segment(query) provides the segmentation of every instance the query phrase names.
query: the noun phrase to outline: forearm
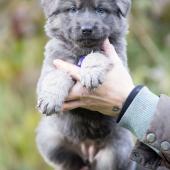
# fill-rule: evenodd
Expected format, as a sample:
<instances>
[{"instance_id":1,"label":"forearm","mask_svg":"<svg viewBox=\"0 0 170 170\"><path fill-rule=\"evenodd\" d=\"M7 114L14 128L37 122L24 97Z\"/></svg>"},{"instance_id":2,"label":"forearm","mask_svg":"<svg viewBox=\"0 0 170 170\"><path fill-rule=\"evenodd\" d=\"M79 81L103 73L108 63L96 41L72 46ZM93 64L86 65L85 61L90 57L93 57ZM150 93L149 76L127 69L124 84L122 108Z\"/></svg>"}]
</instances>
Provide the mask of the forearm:
<instances>
[{"instance_id":1,"label":"forearm","mask_svg":"<svg viewBox=\"0 0 170 170\"><path fill-rule=\"evenodd\" d=\"M170 97L163 95L159 97L152 93L148 88L144 87L136 96L123 115L118 123L119 125L128 129L142 142L138 142L131 156L132 159L142 165L150 167L151 169L155 169L155 167L162 165L170 168L170 156L169 158L170 152L170 132L169 134L170 126ZM153 163L148 162L152 161Z\"/></svg>"},{"instance_id":2,"label":"forearm","mask_svg":"<svg viewBox=\"0 0 170 170\"><path fill-rule=\"evenodd\" d=\"M159 97L152 93L148 88L144 87L143 87L135 97L132 102L127 109L122 117L119 122L118 122L120 126L122 126L128 129L140 140L142 140L143 139L146 132L149 127L150 124L153 117L158 103Z\"/></svg>"}]
</instances>

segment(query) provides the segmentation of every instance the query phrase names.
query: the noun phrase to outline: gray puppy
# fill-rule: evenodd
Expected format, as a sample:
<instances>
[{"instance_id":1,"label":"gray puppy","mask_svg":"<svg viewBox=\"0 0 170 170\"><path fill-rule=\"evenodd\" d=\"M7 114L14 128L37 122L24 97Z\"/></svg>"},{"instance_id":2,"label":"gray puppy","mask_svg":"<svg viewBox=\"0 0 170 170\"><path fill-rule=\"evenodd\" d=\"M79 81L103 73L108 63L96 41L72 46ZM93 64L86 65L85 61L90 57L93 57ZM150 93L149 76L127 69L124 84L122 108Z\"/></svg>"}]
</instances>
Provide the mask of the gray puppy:
<instances>
[{"instance_id":1,"label":"gray puppy","mask_svg":"<svg viewBox=\"0 0 170 170\"><path fill-rule=\"evenodd\" d=\"M99 170L131 170L135 169L135 165L129 161L129 155L132 149L133 145L130 134L125 130L116 126L115 120L107 116L87 110L79 108L65 113L61 113L61 107L70 90L75 83L68 74L62 70L56 69L53 64L53 60L59 58L68 62L76 64L82 56L86 56L81 65L81 82L84 87L92 89L97 87L103 83L106 74L112 66L112 64L108 57L103 54L101 50L101 44L108 37L125 65L127 65L126 47L127 17L131 4L131 0L46 0L42 0L42 5L44 9L47 21L45 28L47 34L51 39L47 44L45 50L45 57L42 70L37 89L38 97L38 107L41 112L49 116L43 116L37 131L37 144L40 152L46 161L57 170L78 170L82 169Z\"/></svg>"}]
</instances>

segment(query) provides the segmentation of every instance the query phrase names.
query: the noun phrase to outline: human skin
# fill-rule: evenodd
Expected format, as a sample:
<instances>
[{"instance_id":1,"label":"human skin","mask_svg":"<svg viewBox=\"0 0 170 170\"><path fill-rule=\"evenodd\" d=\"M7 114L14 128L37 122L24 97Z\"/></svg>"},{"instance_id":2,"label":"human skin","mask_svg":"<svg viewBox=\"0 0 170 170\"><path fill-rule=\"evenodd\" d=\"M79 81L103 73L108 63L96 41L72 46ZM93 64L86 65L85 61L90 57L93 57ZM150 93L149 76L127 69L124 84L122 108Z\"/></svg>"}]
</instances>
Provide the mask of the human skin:
<instances>
[{"instance_id":1,"label":"human skin","mask_svg":"<svg viewBox=\"0 0 170 170\"><path fill-rule=\"evenodd\" d=\"M103 44L102 48L106 56L110 58L113 64L113 66L106 76L104 83L96 89L92 90L89 90L85 88L81 85L80 68L79 67L69 63L63 61L58 59L54 61L54 65L58 68L62 69L69 73L71 76L76 82L76 83L71 90L68 97L63 105L63 111L71 110L79 107L84 108L95 111L97 111L106 115L115 117L119 114L123 104L131 91L133 90L134 86L134 84L130 75L128 71L124 66L122 62L118 56L112 44L111 45L108 39L103 43ZM115 111L113 111L113 108L119 108Z\"/></svg>"}]
</instances>

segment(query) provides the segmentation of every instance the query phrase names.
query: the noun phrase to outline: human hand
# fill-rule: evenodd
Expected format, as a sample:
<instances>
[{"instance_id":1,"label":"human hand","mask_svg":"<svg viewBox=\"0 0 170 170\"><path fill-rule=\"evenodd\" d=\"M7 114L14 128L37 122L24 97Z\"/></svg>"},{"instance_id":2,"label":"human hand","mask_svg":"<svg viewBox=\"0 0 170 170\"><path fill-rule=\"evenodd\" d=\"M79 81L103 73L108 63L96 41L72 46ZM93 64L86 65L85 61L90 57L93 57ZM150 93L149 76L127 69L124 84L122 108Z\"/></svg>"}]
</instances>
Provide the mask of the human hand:
<instances>
[{"instance_id":1,"label":"human hand","mask_svg":"<svg viewBox=\"0 0 170 170\"><path fill-rule=\"evenodd\" d=\"M68 72L76 82L70 93L63 106L63 111L71 110L78 107L85 108L90 110L97 111L106 115L113 116L117 116L119 113L121 109L123 104L131 91L134 87L134 85L131 77L127 70L118 56L114 48L110 43L109 40L106 40L103 45L103 49L106 56L110 58L113 63L113 67L108 73L106 76L104 83L99 87L96 90L90 91L82 86L80 82L80 68L76 66L58 59L54 61L55 66Z\"/></svg>"}]
</instances>

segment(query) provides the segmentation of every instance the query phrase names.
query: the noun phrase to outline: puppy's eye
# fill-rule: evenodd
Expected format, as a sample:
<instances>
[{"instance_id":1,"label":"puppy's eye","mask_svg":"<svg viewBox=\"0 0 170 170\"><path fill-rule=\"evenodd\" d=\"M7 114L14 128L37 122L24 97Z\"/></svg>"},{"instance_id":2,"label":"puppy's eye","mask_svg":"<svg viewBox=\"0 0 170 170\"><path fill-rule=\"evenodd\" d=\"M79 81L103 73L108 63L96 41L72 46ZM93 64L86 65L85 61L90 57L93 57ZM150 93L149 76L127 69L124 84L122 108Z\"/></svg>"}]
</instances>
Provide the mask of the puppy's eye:
<instances>
[{"instance_id":1,"label":"puppy's eye","mask_svg":"<svg viewBox=\"0 0 170 170\"><path fill-rule=\"evenodd\" d=\"M74 6L73 6L67 10L71 13L75 13L78 12L78 9Z\"/></svg>"},{"instance_id":2,"label":"puppy's eye","mask_svg":"<svg viewBox=\"0 0 170 170\"><path fill-rule=\"evenodd\" d=\"M101 15L106 13L108 11L106 9L99 7L97 8L96 9L96 13Z\"/></svg>"},{"instance_id":3,"label":"puppy's eye","mask_svg":"<svg viewBox=\"0 0 170 170\"><path fill-rule=\"evenodd\" d=\"M117 9L116 13L118 17L119 17L123 16L121 10L119 9Z\"/></svg>"}]
</instances>

